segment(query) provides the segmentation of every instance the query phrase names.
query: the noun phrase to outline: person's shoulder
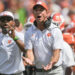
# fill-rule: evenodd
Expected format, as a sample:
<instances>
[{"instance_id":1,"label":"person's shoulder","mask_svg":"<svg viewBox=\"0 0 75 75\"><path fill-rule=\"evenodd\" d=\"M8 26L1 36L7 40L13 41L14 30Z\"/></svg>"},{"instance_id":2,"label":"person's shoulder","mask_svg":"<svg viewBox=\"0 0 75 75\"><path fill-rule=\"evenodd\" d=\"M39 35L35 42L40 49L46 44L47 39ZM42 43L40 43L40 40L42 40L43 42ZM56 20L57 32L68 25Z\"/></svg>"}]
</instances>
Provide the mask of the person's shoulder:
<instances>
[{"instance_id":1,"label":"person's shoulder","mask_svg":"<svg viewBox=\"0 0 75 75\"><path fill-rule=\"evenodd\" d=\"M65 41L63 41L63 48L70 49L72 50L71 46Z\"/></svg>"},{"instance_id":2,"label":"person's shoulder","mask_svg":"<svg viewBox=\"0 0 75 75\"><path fill-rule=\"evenodd\" d=\"M56 24L52 23L51 24L48 29L52 30L56 29L60 29L59 28Z\"/></svg>"},{"instance_id":3,"label":"person's shoulder","mask_svg":"<svg viewBox=\"0 0 75 75\"><path fill-rule=\"evenodd\" d=\"M32 25L32 26L28 28L26 32L29 32L34 30L34 25Z\"/></svg>"},{"instance_id":4,"label":"person's shoulder","mask_svg":"<svg viewBox=\"0 0 75 75\"><path fill-rule=\"evenodd\" d=\"M33 24L31 27L29 27L25 33L25 35L32 35L34 31L35 27Z\"/></svg>"},{"instance_id":5,"label":"person's shoulder","mask_svg":"<svg viewBox=\"0 0 75 75\"><path fill-rule=\"evenodd\" d=\"M62 32L59 27L52 23L49 29L48 29L54 37L57 33L58 34L61 36L62 36ZM59 35L57 35L57 36L58 36Z\"/></svg>"}]
</instances>

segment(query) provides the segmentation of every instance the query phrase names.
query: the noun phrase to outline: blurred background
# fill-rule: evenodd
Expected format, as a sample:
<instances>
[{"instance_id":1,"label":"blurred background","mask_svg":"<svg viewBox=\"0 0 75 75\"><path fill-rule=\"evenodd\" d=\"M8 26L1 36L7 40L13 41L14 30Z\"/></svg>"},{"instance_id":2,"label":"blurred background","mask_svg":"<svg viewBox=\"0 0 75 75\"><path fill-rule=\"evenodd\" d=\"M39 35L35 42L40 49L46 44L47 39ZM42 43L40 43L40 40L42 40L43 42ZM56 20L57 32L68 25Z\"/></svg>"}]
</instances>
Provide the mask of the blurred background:
<instances>
[{"instance_id":1,"label":"blurred background","mask_svg":"<svg viewBox=\"0 0 75 75\"><path fill-rule=\"evenodd\" d=\"M74 37L74 41L75 39L75 0L0 0L0 13L5 10L7 10L11 11L14 15L15 19L17 19L20 21L17 21L21 23L19 27L16 27L16 32L17 30L16 34L19 32L18 36L23 39L24 39L24 33L22 32L23 28L25 30L27 30L28 27L30 27L34 21L35 19L33 15L32 9L36 2L39 1L43 1L47 4L48 8L49 17L52 13L55 13L53 12L59 13L63 16L64 20L62 20L63 19L59 16L61 18L60 22L61 21L61 26L62 28L64 24L63 32L67 32L71 33ZM74 59L75 57L75 42L74 44ZM75 71L75 66L74 69ZM25 27L27 26L27 28ZM68 35L67 37L69 37Z\"/></svg>"},{"instance_id":2,"label":"blurred background","mask_svg":"<svg viewBox=\"0 0 75 75\"><path fill-rule=\"evenodd\" d=\"M29 21L33 22L34 20L34 18L32 12L32 8L34 4L38 1L40 0L1 0L0 1L0 12L5 11L3 10L8 10L12 11L15 17L15 19L19 19L19 20L23 25L24 27L24 24L28 21ZM60 12L64 17L65 21L65 25L67 25L71 23L73 21L75 24L75 0L42 0L40 1L44 1L48 6L48 10L49 8L48 12L49 10L50 14L53 12Z\"/></svg>"}]
</instances>

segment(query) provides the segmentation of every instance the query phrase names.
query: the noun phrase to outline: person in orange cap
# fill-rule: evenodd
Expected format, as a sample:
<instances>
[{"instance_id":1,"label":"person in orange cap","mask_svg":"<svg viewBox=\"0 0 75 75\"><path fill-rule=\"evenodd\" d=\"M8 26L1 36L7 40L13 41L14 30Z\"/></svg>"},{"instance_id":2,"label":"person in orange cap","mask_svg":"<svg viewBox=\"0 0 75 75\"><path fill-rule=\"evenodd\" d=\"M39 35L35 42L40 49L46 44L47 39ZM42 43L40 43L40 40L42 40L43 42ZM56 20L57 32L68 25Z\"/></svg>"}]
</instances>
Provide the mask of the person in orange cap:
<instances>
[{"instance_id":1,"label":"person in orange cap","mask_svg":"<svg viewBox=\"0 0 75 75\"><path fill-rule=\"evenodd\" d=\"M48 9L47 5L43 2L42 1L38 1L33 7L34 10L38 5L39 7L39 5L43 7L47 10L48 10Z\"/></svg>"},{"instance_id":2,"label":"person in orange cap","mask_svg":"<svg viewBox=\"0 0 75 75\"><path fill-rule=\"evenodd\" d=\"M72 48L74 52L75 39L74 36L70 33L63 33L63 38Z\"/></svg>"},{"instance_id":3,"label":"person in orange cap","mask_svg":"<svg viewBox=\"0 0 75 75\"><path fill-rule=\"evenodd\" d=\"M75 51L74 46L75 45L75 39L74 39L74 36L71 33L63 33L63 39L64 39L64 41L66 41L71 47L73 51L73 53ZM72 67L67 67L66 71L65 71L65 75L71 75L73 73L73 75L75 75L75 66L72 66ZM75 59L75 55L74 55L74 59ZM75 53L74 53L75 54Z\"/></svg>"},{"instance_id":4,"label":"person in orange cap","mask_svg":"<svg viewBox=\"0 0 75 75\"><path fill-rule=\"evenodd\" d=\"M48 9L47 5L43 2L42 1L38 1L33 7L33 12L35 19L35 20L31 27L28 29L27 30L25 34L26 35L25 38L25 42L26 56L33 62L31 63L35 62L36 70L36 75L63 75L63 69L61 65L62 63L62 53L61 55L62 46L63 38L61 30L55 25L56 24L51 23L51 19L52 18L48 17ZM57 35L58 34L60 35Z\"/></svg>"}]
</instances>

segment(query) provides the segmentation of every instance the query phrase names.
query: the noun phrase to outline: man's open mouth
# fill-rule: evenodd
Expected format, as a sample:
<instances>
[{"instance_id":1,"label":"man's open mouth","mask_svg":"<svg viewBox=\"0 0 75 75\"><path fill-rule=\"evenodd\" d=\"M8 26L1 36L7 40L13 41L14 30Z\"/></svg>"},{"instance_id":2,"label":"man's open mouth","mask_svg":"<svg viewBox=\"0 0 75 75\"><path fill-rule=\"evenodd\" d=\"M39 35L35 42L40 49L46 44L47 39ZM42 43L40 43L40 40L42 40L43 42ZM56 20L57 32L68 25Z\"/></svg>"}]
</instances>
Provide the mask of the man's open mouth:
<instances>
[{"instance_id":1,"label":"man's open mouth","mask_svg":"<svg viewBox=\"0 0 75 75\"><path fill-rule=\"evenodd\" d=\"M41 16L37 16L37 18L41 18Z\"/></svg>"}]
</instances>

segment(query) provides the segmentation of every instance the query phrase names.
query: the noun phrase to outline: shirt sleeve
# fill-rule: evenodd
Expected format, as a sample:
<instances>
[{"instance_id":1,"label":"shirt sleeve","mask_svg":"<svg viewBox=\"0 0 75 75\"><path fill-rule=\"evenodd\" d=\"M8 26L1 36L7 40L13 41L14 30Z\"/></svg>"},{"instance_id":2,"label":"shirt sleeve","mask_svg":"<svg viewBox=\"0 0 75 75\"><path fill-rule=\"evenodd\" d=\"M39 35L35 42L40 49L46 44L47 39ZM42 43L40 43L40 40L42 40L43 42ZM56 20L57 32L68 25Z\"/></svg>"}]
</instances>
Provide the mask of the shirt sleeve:
<instances>
[{"instance_id":1,"label":"shirt sleeve","mask_svg":"<svg viewBox=\"0 0 75 75\"><path fill-rule=\"evenodd\" d=\"M63 38L61 30L59 28L55 28L52 30L53 42L53 50L60 49L62 49Z\"/></svg>"},{"instance_id":2,"label":"shirt sleeve","mask_svg":"<svg viewBox=\"0 0 75 75\"><path fill-rule=\"evenodd\" d=\"M26 51L28 49L32 49L32 47L31 36L29 35L32 35L28 32L25 32L24 41Z\"/></svg>"}]
</instances>

